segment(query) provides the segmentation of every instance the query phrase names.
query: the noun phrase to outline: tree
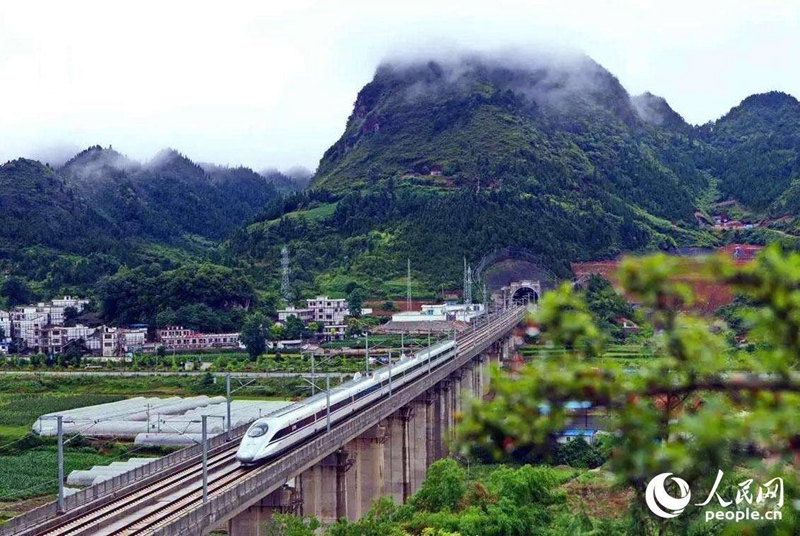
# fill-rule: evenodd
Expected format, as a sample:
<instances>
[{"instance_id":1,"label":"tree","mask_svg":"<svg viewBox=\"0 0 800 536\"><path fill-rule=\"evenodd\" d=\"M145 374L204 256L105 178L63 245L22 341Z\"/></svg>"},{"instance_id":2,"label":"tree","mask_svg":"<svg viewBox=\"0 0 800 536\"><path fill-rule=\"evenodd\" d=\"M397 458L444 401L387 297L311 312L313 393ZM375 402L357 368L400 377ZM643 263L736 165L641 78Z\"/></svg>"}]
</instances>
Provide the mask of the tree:
<instances>
[{"instance_id":1,"label":"tree","mask_svg":"<svg viewBox=\"0 0 800 536\"><path fill-rule=\"evenodd\" d=\"M17 305L30 303L35 300L35 295L28 284L20 278L12 276L6 279L0 289L0 295L5 297L9 307L13 307Z\"/></svg>"},{"instance_id":2,"label":"tree","mask_svg":"<svg viewBox=\"0 0 800 536\"><path fill-rule=\"evenodd\" d=\"M166 347L163 345L159 345L156 349L156 353L157 357L162 358L166 357Z\"/></svg>"},{"instance_id":3,"label":"tree","mask_svg":"<svg viewBox=\"0 0 800 536\"><path fill-rule=\"evenodd\" d=\"M266 341L270 333L271 322L262 314L257 312L248 316L245 320L240 333L240 340L246 347L251 360L253 361L266 351Z\"/></svg>"},{"instance_id":4,"label":"tree","mask_svg":"<svg viewBox=\"0 0 800 536\"><path fill-rule=\"evenodd\" d=\"M83 351L80 344L75 341L70 341L75 344L68 344L62 353L58 355L57 362L60 367L79 367L83 355Z\"/></svg>"},{"instance_id":5,"label":"tree","mask_svg":"<svg viewBox=\"0 0 800 536\"><path fill-rule=\"evenodd\" d=\"M348 306L350 315L357 318L361 316L361 311L363 303L363 297L362 292L359 288L355 288L348 296Z\"/></svg>"},{"instance_id":6,"label":"tree","mask_svg":"<svg viewBox=\"0 0 800 536\"><path fill-rule=\"evenodd\" d=\"M200 382L200 386L203 391L205 391L212 388L215 382L213 374L207 371L202 377Z\"/></svg>"},{"instance_id":7,"label":"tree","mask_svg":"<svg viewBox=\"0 0 800 536\"><path fill-rule=\"evenodd\" d=\"M73 306L69 306L64 309L64 317L65 323L69 322L70 323L74 321L78 317L79 313L77 308Z\"/></svg>"},{"instance_id":8,"label":"tree","mask_svg":"<svg viewBox=\"0 0 800 536\"><path fill-rule=\"evenodd\" d=\"M618 323L618 319L623 318L633 319L634 315L634 309L623 297L618 294L607 280L597 275L591 275L586 284L585 299L589 310L593 315L598 326L606 333L619 340L624 338L625 334Z\"/></svg>"},{"instance_id":9,"label":"tree","mask_svg":"<svg viewBox=\"0 0 800 536\"><path fill-rule=\"evenodd\" d=\"M306 327L301 319L295 315L290 315L285 322L284 331L284 335L286 339L293 340L302 339L306 331Z\"/></svg>"},{"instance_id":10,"label":"tree","mask_svg":"<svg viewBox=\"0 0 800 536\"><path fill-rule=\"evenodd\" d=\"M661 255L622 263L619 280L625 290L637 296L648 321L660 330L654 357L632 375L621 366L595 360L603 351L603 338L585 303L568 284L546 295L535 318L548 342L571 349L558 356L529 363L513 379L497 374L492 383L493 399L476 405L468 414L459 435L464 451L476 445L491 449L497 458L512 458L545 448L552 433L565 427L567 401L584 400L607 409L613 422L608 468L616 474L620 485L633 488L637 495L631 506L632 532L643 534L684 533L693 522L703 526L702 507L690 505L678 519L663 520L647 513L644 497L646 484L660 473L673 473L692 484L692 496L707 497L720 470L731 474L746 465L749 476L762 483L781 476L789 493L795 493L799 486L797 472L791 468L800 454L800 381L796 378L800 351L800 253L782 254L777 247L769 247L753 265L737 266L725 259L711 259L704 263L703 275L713 281L729 284L749 299L754 311L749 317L750 331L760 333L763 347L752 354L727 347L724 338L704 320L682 312L682 305L691 299L689 286L674 280L679 268L677 258ZM775 523L781 533L797 533L798 515L792 508L783 508L783 520ZM747 521L736 525L738 531L755 532ZM731 360L745 373L729 370ZM768 456L774 463L762 463ZM733 361L726 356L735 351Z\"/></svg>"},{"instance_id":11,"label":"tree","mask_svg":"<svg viewBox=\"0 0 800 536\"><path fill-rule=\"evenodd\" d=\"M283 340L285 331L283 326L277 324L273 324L270 328L269 332L269 336L270 340L274 341L278 341Z\"/></svg>"},{"instance_id":12,"label":"tree","mask_svg":"<svg viewBox=\"0 0 800 536\"><path fill-rule=\"evenodd\" d=\"M454 460L449 458L434 462L428 469L427 476L420 490L413 496L412 505L419 509L434 512L446 509L454 512L466 494L465 479L465 470Z\"/></svg>"}]
</instances>

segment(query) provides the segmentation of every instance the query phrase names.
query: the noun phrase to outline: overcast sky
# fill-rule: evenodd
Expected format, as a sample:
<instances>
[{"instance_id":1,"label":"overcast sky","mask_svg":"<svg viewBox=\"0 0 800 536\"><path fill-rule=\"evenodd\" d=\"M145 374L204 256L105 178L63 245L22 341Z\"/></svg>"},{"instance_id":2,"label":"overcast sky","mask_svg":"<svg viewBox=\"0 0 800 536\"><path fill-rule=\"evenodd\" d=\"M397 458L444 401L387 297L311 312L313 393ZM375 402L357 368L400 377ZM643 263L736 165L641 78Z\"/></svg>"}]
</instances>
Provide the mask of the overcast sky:
<instances>
[{"instance_id":1,"label":"overcast sky","mask_svg":"<svg viewBox=\"0 0 800 536\"><path fill-rule=\"evenodd\" d=\"M451 49L489 49L538 46L542 43L581 49L616 75L632 95L648 90L663 97L689 121L696 124L716 119L751 93L777 89L800 96L800 3L794 0L728 1L577 1L493 0L444 2L435 0L244 1L186 2L39 1L15 2L0 0L0 162L23 155L56 161L91 144L110 145L133 158L147 160L163 147L174 147L197 161L283 168L298 164L314 169L324 150L340 136L358 90L370 79L378 63L385 57Z\"/></svg>"}]
</instances>

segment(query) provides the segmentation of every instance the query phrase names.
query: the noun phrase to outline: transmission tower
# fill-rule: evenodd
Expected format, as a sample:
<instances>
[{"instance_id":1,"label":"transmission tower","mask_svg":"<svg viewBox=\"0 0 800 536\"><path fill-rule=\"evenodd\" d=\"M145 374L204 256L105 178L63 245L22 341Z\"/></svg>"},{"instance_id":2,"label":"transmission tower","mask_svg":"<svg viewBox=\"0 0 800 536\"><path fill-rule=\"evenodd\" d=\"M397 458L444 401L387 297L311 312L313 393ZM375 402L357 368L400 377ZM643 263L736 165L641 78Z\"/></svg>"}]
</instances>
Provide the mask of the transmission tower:
<instances>
[{"instance_id":1,"label":"transmission tower","mask_svg":"<svg viewBox=\"0 0 800 536\"><path fill-rule=\"evenodd\" d=\"M407 259L407 286L406 307L406 311L411 311L411 270L410 259Z\"/></svg>"},{"instance_id":2,"label":"transmission tower","mask_svg":"<svg viewBox=\"0 0 800 536\"><path fill-rule=\"evenodd\" d=\"M292 298L289 275L290 275L289 258L289 251L287 246L283 246L281 252L281 260L282 276L280 293L282 297L286 302L287 304L291 304Z\"/></svg>"}]
</instances>

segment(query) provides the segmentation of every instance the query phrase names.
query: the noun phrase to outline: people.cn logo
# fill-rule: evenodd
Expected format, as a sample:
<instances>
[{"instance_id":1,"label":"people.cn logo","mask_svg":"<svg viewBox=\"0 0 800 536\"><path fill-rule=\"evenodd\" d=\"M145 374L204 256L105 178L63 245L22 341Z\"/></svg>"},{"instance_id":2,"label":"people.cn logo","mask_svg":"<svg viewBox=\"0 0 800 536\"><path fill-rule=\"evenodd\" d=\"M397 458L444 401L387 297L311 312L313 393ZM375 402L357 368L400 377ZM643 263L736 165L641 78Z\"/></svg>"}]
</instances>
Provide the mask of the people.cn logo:
<instances>
[{"instance_id":1,"label":"people.cn logo","mask_svg":"<svg viewBox=\"0 0 800 536\"><path fill-rule=\"evenodd\" d=\"M684 480L678 477L672 477L672 473L662 473L653 478L648 484L645 493L645 499L648 507L654 514L665 519L674 518L683 512L685 508L691 500L691 494L688 483ZM666 480L669 478L677 485L680 498L673 497L666 491Z\"/></svg>"}]
</instances>

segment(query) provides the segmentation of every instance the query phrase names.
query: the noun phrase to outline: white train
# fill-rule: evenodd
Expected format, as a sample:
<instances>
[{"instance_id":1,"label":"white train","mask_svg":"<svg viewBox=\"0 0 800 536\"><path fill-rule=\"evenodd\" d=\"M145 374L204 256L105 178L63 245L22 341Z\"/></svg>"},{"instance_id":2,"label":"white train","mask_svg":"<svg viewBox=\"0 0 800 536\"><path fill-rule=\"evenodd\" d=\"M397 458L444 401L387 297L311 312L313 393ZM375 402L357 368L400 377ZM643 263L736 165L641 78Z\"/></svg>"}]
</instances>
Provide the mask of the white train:
<instances>
[{"instance_id":1,"label":"white train","mask_svg":"<svg viewBox=\"0 0 800 536\"><path fill-rule=\"evenodd\" d=\"M447 341L433 346L429 349L402 359L366 375L356 374L353 379L330 390L330 424L334 424L403 386L454 357L458 351L455 341ZM236 455L240 463L247 465L260 463L285 450L302 442L307 438L327 428L328 410L327 393L323 392L312 397L286 407L273 414L255 421L250 427L243 438Z\"/></svg>"}]
</instances>

